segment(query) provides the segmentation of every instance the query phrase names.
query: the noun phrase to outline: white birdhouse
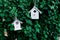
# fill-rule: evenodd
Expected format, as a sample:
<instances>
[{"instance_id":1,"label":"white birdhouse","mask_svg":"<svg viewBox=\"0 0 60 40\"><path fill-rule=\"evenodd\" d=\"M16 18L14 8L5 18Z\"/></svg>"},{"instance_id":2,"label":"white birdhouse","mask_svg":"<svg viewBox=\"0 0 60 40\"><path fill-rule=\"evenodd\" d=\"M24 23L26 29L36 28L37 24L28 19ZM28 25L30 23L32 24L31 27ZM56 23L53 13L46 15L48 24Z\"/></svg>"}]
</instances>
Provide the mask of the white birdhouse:
<instances>
[{"instance_id":1,"label":"white birdhouse","mask_svg":"<svg viewBox=\"0 0 60 40\"><path fill-rule=\"evenodd\" d=\"M38 8L34 6L30 11L31 15L31 19L39 19L39 12L41 15L41 12Z\"/></svg>"},{"instance_id":2,"label":"white birdhouse","mask_svg":"<svg viewBox=\"0 0 60 40\"><path fill-rule=\"evenodd\" d=\"M23 22L22 22L17 19L12 23L14 26L14 30L16 31L17 30L21 30L21 28L22 30L21 25Z\"/></svg>"}]
</instances>

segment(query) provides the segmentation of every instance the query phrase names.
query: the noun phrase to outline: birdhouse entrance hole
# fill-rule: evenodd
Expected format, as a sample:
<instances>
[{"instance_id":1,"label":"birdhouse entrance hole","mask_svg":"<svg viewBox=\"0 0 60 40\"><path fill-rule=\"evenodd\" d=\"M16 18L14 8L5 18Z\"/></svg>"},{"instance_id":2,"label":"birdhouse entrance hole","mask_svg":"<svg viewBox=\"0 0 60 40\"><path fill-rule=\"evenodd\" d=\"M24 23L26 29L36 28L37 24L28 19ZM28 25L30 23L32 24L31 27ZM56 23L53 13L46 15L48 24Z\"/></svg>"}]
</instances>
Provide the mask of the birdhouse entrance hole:
<instances>
[{"instance_id":1,"label":"birdhouse entrance hole","mask_svg":"<svg viewBox=\"0 0 60 40\"><path fill-rule=\"evenodd\" d=\"M36 13L36 10L32 11L35 13Z\"/></svg>"}]
</instances>

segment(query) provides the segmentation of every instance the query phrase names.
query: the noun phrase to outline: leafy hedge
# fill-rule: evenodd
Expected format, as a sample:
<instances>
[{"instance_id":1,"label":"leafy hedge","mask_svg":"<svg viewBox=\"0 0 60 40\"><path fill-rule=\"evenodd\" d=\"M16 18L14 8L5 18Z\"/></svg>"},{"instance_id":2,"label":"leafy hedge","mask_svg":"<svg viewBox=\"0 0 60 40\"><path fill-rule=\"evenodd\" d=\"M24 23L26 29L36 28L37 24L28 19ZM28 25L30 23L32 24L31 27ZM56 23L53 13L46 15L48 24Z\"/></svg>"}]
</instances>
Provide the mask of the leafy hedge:
<instances>
[{"instance_id":1,"label":"leafy hedge","mask_svg":"<svg viewBox=\"0 0 60 40\"><path fill-rule=\"evenodd\" d=\"M32 20L29 12L33 6L34 4L32 0L0 0L0 40L13 40L16 38L19 40L58 40L58 37L57 39L59 32L60 34L60 10L59 12L60 6L60 1L58 0L36 0L37 4L36 2L37 5L36 5L39 10L41 10L42 14L38 14L41 16L39 16L39 20ZM14 20L14 18L15 14L19 20L23 22L22 27L23 29L19 31L14 31L13 28L14 30L12 23ZM7 29L8 31L8 35L10 36L7 37L9 39L6 39L6 38L5 36L4 38L3 29ZM2 20L5 19L5 21Z\"/></svg>"}]
</instances>

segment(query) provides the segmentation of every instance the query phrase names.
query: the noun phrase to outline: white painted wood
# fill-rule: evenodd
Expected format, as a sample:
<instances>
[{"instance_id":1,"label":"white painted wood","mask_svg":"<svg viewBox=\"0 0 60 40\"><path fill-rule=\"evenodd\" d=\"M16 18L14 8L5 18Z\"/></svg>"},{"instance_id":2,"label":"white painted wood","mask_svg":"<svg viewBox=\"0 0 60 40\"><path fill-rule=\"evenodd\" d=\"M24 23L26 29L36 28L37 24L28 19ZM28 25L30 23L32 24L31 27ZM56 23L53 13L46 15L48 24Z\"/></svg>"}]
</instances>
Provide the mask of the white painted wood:
<instances>
[{"instance_id":1,"label":"white painted wood","mask_svg":"<svg viewBox=\"0 0 60 40\"><path fill-rule=\"evenodd\" d=\"M21 25L21 23L24 23L22 22L17 19L12 23L14 25L14 29L15 31L18 30L22 30Z\"/></svg>"},{"instance_id":2,"label":"white painted wood","mask_svg":"<svg viewBox=\"0 0 60 40\"><path fill-rule=\"evenodd\" d=\"M32 10L31 15L31 19L39 19L39 12L37 10L35 14Z\"/></svg>"},{"instance_id":3,"label":"white painted wood","mask_svg":"<svg viewBox=\"0 0 60 40\"><path fill-rule=\"evenodd\" d=\"M30 11L31 15L31 19L39 19L39 13L41 13L41 12L38 8L34 6Z\"/></svg>"}]
</instances>

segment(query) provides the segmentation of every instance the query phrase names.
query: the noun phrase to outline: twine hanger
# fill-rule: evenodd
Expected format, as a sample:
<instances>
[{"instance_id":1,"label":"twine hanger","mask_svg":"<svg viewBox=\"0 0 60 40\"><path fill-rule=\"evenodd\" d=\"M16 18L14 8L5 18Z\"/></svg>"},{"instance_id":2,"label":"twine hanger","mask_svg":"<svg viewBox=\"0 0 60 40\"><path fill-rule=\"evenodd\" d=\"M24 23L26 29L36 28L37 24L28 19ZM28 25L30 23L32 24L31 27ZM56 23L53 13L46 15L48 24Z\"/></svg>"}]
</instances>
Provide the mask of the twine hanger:
<instances>
[{"instance_id":1,"label":"twine hanger","mask_svg":"<svg viewBox=\"0 0 60 40\"><path fill-rule=\"evenodd\" d=\"M15 20L17 20L17 17L15 15Z\"/></svg>"},{"instance_id":2,"label":"twine hanger","mask_svg":"<svg viewBox=\"0 0 60 40\"><path fill-rule=\"evenodd\" d=\"M12 14L14 15L14 19L17 20L17 15L16 14Z\"/></svg>"},{"instance_id":3,"label":"twine hanger","mask_svg":"<svg viewBox=\"0 0 60 40\"><path fill-rule=\"evenodd\" d=\"M33 0L34 4L35 7L36 5L36 0Z\"/></svg>"}]
</instances>

